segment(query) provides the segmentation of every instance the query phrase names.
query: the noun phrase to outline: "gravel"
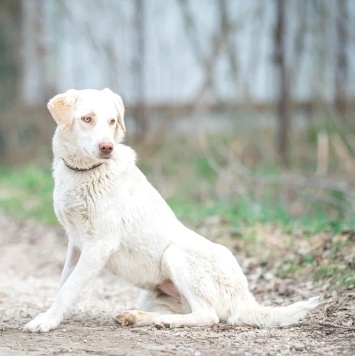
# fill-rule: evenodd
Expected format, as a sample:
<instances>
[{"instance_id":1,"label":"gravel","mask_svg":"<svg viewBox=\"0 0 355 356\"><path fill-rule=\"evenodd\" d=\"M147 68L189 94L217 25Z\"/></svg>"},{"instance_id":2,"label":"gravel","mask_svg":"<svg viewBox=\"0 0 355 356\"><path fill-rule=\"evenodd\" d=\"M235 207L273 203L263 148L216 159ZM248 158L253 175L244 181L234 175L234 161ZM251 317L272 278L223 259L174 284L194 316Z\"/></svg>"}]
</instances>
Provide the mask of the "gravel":
<instances>
[{"instance_id":1,"label":"gravel","mask_svg":"<svg viewBox=\"0 0 355 356\"><path fill-rule=\"evenodd\" d=\"M259 329L248 327L232 327L223 323L207 327L157 330L153 327L119 327L112 321L112 316L124 310L135 308L139 290L104 272L83 295L74 308L72 312L56 330L46 334L28 334L22 332L22 327L32 318L49 307L56 292L65 255L66 238L61 228L44 226L30 220L19 220L0 213L0 355L96 354L101 355L267 355L353 355L355 351L355 321L354 308L355 294L353 289L334 289L329 283L324 285L290 278L278 279L268 265L267 271L255 266L255 260L250 268L250 260L239 250L238 257L247 272L251 287L258 300L267 305L283 305L319 294L324 297L324 304L312 313L297 326L279 329ZM233 245L233 241L226 241L227 245Z\"/></svg>"}]
</instances>

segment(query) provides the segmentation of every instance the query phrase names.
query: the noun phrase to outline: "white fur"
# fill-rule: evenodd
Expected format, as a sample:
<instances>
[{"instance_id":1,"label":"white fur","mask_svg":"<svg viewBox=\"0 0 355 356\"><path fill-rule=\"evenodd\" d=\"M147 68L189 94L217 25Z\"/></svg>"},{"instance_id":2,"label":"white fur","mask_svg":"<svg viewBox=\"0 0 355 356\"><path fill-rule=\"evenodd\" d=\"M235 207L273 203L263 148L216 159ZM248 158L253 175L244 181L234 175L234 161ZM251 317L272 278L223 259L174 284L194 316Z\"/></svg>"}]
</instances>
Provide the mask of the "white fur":
<instances>
[{"instance_id":1,"label":"white fur","mask_svg":"<svg viewBox=\"0 0 355 356\"><path fill-rule=\"evenodd\" d=\"M201 326L224 321L237 325L249 325L273 327L295 323L320 302L315 298L285 307L274 308L260 306L249 291L247 281L238 263L227 248L213 243L185 227L177 218L158 192L153 188L135 164L135 154L132 149L120 143L123 137L123 105L118 96L106 88L102 91L89 90L79 91L71 90L52 99L48 106L58 126L53 139L54 162L53 175L55 180L54 203L56 215L65 229L69 239L67 256L62 275L60 290L53 304L48 311L38 316L26 325L24 330L28 332L46 332L57 327L86 286L104 267L143 289L140 305L141 311L133 310L115 317L115 321L122 325L146 325L153 324L159 327ZM103 158L98 147L101 142L114 143L114 149L111 155ZM63 158L72 166L79 168L88 168L103 161L101 166L86 172L73 171L64 165ZM81 119L89 114L95 120L89 125ZM114 126L110 123L113 117L118 120Z\"/></svg>"}]
</instances>

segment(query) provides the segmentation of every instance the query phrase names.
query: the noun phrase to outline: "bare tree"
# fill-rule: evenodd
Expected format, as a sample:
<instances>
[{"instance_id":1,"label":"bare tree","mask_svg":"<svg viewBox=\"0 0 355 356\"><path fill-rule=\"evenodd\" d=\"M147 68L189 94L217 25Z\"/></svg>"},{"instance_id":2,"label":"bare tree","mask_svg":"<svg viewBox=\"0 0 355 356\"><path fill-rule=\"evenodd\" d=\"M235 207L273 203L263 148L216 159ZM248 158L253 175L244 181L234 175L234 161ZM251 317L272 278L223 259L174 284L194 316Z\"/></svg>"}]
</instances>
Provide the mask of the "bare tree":
<instances>
[{"instance_id":1,"label":"bare tree","mask_svg":"<svg viewBox=\"0 0 355 356\"><path fill-rule=\"evenodd\" d=\"M226 53L229 65L229 70L235 86L237 81L238 67L238 60L236 46L234 39L238 23L236 20L231 18L229 3L227 0L218 0L216 10L216 28L213 34L209 40L209 52L205 53L201 44L201 39L198 35L196 26L196 22L187 0L179 0L182 17L189 40L197 62L203 71L203 81L192 102L200 102L207 92L211 91L218 101L219 94L215 87L215 81L214 77L218 60L223 55L223 51Z\"/></svg>"},{"instance_id":2,"label":"bare tree","mask_svg":"<svg viewBox=\"0 0 355 356\"><path fill-rule=\"evenodd\" d=\"M137 107L136 114L136 137L139 141L143 140L148 128L148 125L146 112L145 79L145 11L145 5L144 0L135 0L135 21L136 37L137 41L135 62L134 65L136 73L136 87L138 100L136 102Z\"/></svg>"},{"instance_id":3,"label":"bare tree","mask_svg":"<svg viewBox=\"0 0 355 356\"><path fill-rule=\"evenodd\" d=\"M13 103L14 100L18 97L17 92L17 81L20 74L20 67L19 63L20 59L20 27L16 20L20 17L21 9L21 0L2 0L0 4L0 82L2 84L0 88L0 101L2 110L8 105Z\"/></svg>"},{"instance_id":4,"label":"bare tree","mask_svg":"<svg viewBox=\"0 0 355 356\"><path fill-rule=\"evenodd\" d=\"M232 77L235 85L237 81L238 65L238 60L236 54L236 46L233 40L234 31L236 24L231 21L230 17L230 13L228 8L228 4L226 0L219 0L220 24L221 34L225 39L225 44L229 62L230 68L230 73Z\"/></svg>"},{"instance_id":5,"label":"bare tree","mask_svg":"<svg viewBox=\"0 0 355 356\"><path fill-rule=\"evenodd\" d=\"M281 163L284 165L289 165L289 125L289 102L286 62L285 33L286 2L283 0L276 0L275 4L276 8L276 22L274 42L275 50L275 62L277 77L277 87L278 91L277 96L277 120L278 118L277 127L278 127L277 134L277 148Z\"/></svg>"},{"instance_id":6,"label":"bare tree","mask_svg":"<svg viewBox=\"0 0 355 356\"><path fill-rule=\"evenodd\" d=\"M344 121L346 118L346 101L347 91L348 65L346 51L348 43L348 36L347 29L348 21L347 4L347 0L338 0L337 5L337 17L336 21L337 35L336 64L335 83L336 94L335 95L335 106L339 116Z\"/></svg>"},{"instance_id":7,"label":"bare tree","mask_svg":"<svg viewBox=\"0 0 355 356\"><path fill-rule=\"evenodd\" d=\"M9 121L9 112L18 99L18 83L20 75L20 45L21 27L16 20L20 17L21 9L21 0L1 0L0 3L0 164L5 163L9 152L9 144L11 141L11 136L5 128ZM16 133L16 128L12 131Z\"/></svg>"}]
</instances>

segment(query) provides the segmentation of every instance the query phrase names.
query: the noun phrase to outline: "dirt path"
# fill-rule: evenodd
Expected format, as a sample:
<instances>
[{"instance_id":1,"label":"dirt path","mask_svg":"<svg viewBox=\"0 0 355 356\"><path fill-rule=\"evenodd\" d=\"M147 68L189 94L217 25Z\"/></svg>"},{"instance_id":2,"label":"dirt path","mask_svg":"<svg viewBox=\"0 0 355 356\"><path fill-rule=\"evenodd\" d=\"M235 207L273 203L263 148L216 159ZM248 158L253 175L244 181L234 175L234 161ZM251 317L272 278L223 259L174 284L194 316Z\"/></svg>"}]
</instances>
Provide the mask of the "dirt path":
<instances>
[{"instance_id":1,"label":"dirt path","mask_svg":"<svg viewBox=\"0 0 355 356\"><path fill-rule=\"evenodd\" d=\"M298 326L281 329L256 329L248 327L233 327L223 324L202 328L189 328L169 330L158 330L152 327L134 328L120 328L113 323L111 316L118 312L135 307L139 291L110 275L104 274L98 279L77 304L72 313L56 330L47 334L24 334L21 330L25 323L40 312L44 311L51 303L55 294L65 254L66 239L61 229L44 227L30 221L18 221L0 214L0 355L22 355L26 354L45 355L51 354L138 355L295 355L353 355L355 347L354 303L355 299L354 290L336 291L327 286L323 290L310 284L288 279L268 278L266 273L264 278L260 278L260 269L248 274L251 284L251 288L256 295L257 299L268 305L277 305L289 303L321 293L326 299L325 305L314 312Z\"/></svg>"}]
</instances>

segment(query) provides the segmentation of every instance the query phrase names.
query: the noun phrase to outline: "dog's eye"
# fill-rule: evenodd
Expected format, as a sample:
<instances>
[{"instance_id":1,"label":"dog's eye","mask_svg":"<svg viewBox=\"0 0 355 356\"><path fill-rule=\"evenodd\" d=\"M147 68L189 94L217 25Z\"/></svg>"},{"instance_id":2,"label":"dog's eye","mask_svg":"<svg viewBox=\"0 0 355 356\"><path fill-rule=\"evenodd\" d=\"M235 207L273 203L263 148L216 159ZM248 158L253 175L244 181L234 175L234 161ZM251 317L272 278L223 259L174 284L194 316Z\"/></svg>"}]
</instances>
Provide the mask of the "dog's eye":
<instances>
[{"instance_id":1,"label":"dog's eye","mask_svg":"<svg viewBox=\"0 0 355 356\"><path fill-rule=\"evenodd\" d=\"M92 119L91 117L87 116L83 117L82 116L81 120L87 123L90 123Z\"/></svg>"},{"instance_id":2,"label":"dog's eye","mask_svg":"<svg viewBox=\"0 0 355 356\"><path fill-rule=\"evenodd\" d=\"M110 122L111 125L113 125L117 122L116 121L115 119L111 119Z\"/></svg>"}]
</instances>

